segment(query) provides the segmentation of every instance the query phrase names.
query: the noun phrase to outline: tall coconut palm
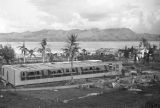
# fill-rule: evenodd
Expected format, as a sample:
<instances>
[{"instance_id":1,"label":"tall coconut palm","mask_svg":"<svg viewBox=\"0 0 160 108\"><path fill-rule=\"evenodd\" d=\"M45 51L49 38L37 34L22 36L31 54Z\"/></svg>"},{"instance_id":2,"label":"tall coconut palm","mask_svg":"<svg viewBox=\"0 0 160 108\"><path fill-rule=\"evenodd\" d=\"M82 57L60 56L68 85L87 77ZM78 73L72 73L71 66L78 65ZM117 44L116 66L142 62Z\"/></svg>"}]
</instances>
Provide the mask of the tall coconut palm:
<instances>
[{"instance_id":1,"label":"tall coconut palm","mask_svg":"<svg viewBox=\"0 0 160 108\"><path fill-rule=\"evenodd\" d=\"M75 34L70 34L72 35L68 36L68 38L66 42L67 42L67 44L65 48L64 49L64 50L67 54L70 60L71 66L72 69L73 67L73 62L77 54L79 49L80 49L79 44L78 42L77 44L77 35Z\"/></svg>"},{"instance_id":2,"label":"tall coconut palm","mask_svg":"<svg viewBox=\"0 0 160 108\"><path fill-rule=\"evenodd\" d=\"M23 60L25 64L26 61L26 55L28 51L29 50L25 47L25 43L24 41L22 46L18 46L19 50L20 49L23 56Z\"/></svg>"},{"instance_id":3,"label":"tall coconut palm","mask_svg":"<svg viewBox=\"0 0 160 108\"><path fill-rule=\"evenodd\" d=\"M43 38L41 42L40 45L41 43L41 48L38 49L38 52L42 53L42 61L44 64L45 60L45 53L47 52L51 52L50 48L46 48L47 44L47 39L45 37L44 40Z\"/></svg>"}]
</instances>

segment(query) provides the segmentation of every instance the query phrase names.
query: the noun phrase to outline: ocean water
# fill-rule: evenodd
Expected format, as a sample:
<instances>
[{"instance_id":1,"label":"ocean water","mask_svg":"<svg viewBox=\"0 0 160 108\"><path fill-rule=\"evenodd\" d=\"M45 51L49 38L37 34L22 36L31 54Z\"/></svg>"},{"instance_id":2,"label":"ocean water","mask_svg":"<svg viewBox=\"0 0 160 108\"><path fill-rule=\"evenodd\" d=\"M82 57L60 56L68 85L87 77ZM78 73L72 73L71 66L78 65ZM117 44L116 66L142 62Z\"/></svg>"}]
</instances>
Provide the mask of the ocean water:
<instances>
[{"instance_id":1,"label":"ocean water","mask_svg":"<svg viewBox=\"0 0 160 108\"><path fill-rule=\"evenodd\" d=\"M118 49L121 48L125 48L125 46L129 47L134 46L134 47L138 46L140 42L138 41L105 41L101 42L79 42L79 45L81 49L85 49L89 51L95 51L96 49L103 48L114 48ZM47 42L47 47L50 48L53 53L58 52L62 52L62 48L64 48L66 44L65 42ZM20 46L24 43L22 42L0 42L0 44L4 45L8 45L7 44L12 46L15 50L17 54L20 54L21 52L18 47L19 46ZM32 49L36 48L37 49L41 47L40 42L25 42L25 44L28 49ZM153 44L158 46L159 49L159 44L160 42L158 41L150 41L151 44L153 45Z\"/></svg>"}]
</instances>

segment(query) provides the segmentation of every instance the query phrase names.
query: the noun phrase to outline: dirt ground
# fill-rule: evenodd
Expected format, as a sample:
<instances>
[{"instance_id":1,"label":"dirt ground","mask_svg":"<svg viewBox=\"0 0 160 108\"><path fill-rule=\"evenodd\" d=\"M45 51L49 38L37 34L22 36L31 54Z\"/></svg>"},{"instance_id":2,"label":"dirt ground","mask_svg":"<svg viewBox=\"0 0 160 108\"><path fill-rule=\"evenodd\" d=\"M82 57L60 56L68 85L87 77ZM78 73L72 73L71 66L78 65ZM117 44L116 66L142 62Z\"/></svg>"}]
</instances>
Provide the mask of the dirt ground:
<instances>
[{"instance_id":1,"label":"dirt ground","mask_svg":"<svg viewBox=\"0 0 160 108\"><path fill-rule=\"evenodd\" d=\"M160 103L160 89L160 85L155 85L152 87L146 88L141 92L133 92L125 90L113 90L109 91L96 88L80 89L76 88L59 90L57 91L53 90L40 91L10 92L0 92L0 108L49 108L144 108L146 102L150 100L154 100L155 99L159 101L159 102L156 103ZM99 93L102 92L104 93L96 96L91 96L83 98L77 98L85 96L90 93ZM69 101L67 102L69 103L63 103L64 101L69 99L74 99Z\"/></svg>"},{"instance_id":2,"label":"dirt ground","mask_svg":"<svg viewBox=\"0 0 160 108\"><path fill-rule=\"evenodd\" d=\"M21 95L19 93L11 92L0 92L0 108L49 108L48 104L46 104L48 103L44 101L39 99L33 98L31 96Z\"/></svg>"}]
</instances>

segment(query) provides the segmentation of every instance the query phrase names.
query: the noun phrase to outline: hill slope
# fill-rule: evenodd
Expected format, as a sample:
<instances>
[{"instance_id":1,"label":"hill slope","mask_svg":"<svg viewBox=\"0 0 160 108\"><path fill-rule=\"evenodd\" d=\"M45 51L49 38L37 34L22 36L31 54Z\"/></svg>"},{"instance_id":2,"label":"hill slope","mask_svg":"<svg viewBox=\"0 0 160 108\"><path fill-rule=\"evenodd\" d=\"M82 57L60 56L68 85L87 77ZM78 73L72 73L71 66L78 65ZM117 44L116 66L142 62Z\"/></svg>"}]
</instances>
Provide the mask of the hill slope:
<instances>
[{"instance_id":1,"label":"hill slope","mask_svg":"<svg viewBox=\"0 0 160 108\"><path fill-rule=\"evenodd\" d=\"M17 32L11 33L0 33L0 41L25 41L41 41L42 38L47 38L48 41L65 41L70 33L74 33L78 34L78 37L79 41L136 41L141 39L142 38L146 38L147 40L154 41L160 40L160 35L150 34L145 33L143 34L136 33L131 30L127 28L121 28L105 29L101 29L93 28L95 29L83 30L75 29L67 31L63 30L43 30L32 32L27 31L29 32L15 33Z\"/></svg>"}]
</instances>

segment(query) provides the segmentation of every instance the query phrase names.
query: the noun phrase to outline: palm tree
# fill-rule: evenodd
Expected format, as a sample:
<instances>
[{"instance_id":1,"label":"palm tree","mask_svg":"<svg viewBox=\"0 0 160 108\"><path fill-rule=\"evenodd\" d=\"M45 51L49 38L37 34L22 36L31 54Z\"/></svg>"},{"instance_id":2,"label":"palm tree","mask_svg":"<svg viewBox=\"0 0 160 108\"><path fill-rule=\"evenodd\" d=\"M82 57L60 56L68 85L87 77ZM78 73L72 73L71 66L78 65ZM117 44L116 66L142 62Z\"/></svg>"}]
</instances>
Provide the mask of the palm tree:
<instances>
[{"instance_id":1,"label":"palm tree","mask_svg":"<svg viewBox=\"0 0 160 108\"><path fill-rule=\"evenodd\" d=\"M44 64L45 60L45 56L46 52L51 52L51 49L50 48L46 48L47 44L47 39L45 37L44 40L43 38L41 42L40 45L41 43L41 48L38 49L38 52L42 53L42 61Z\"/></svg>"},{"instance_id":2,"label":"palm tree","mask_svg":"<svg viewBox=\"0 0 160 108\"><path fill-rule=\"evenodd\" d=\"M24 64L26 61L26 55L28 51L29 50L25 47L25 43L24 41L22 46L18 46L19 50L20 49L23 56Z\"/></svg>"},{"instance_id":3,"label":"palm tree","mask_svg":"<svg viewBox=\"0 0 160 108\"><path fill-rule=\"evenodd\" d=\"M65 50L66 54L70 60L71 64L71 70L73 67L73 62L77 54L79 49L80 49L79 44L78 42L77 44L77 35L73 34L72 33L69 37L68 35L68 38L66 42L67 42L67 44L65 48L64 47L64 52Z\"/></svg>"},{"instance_id":4,"label":"palm tree","mask_svg":"<svg viewBox=\"0 0 160 108\"><path fill-rule=\"evenodd\" d=\"M34 55L36 48L28 50L30 58L33 56L36 57L35 53Z\"/></svg>"},{"instance_id":5,"label":"palm tree","mask_svg":"<svg viewBox=\"0 0 160 108\"><path fill-rule=\"evenodd\" d=\"M83 61L85 59L85 55L87 55L87 50L86 49L82 49L82 51Z\"/></svg>"}]
</instances>

